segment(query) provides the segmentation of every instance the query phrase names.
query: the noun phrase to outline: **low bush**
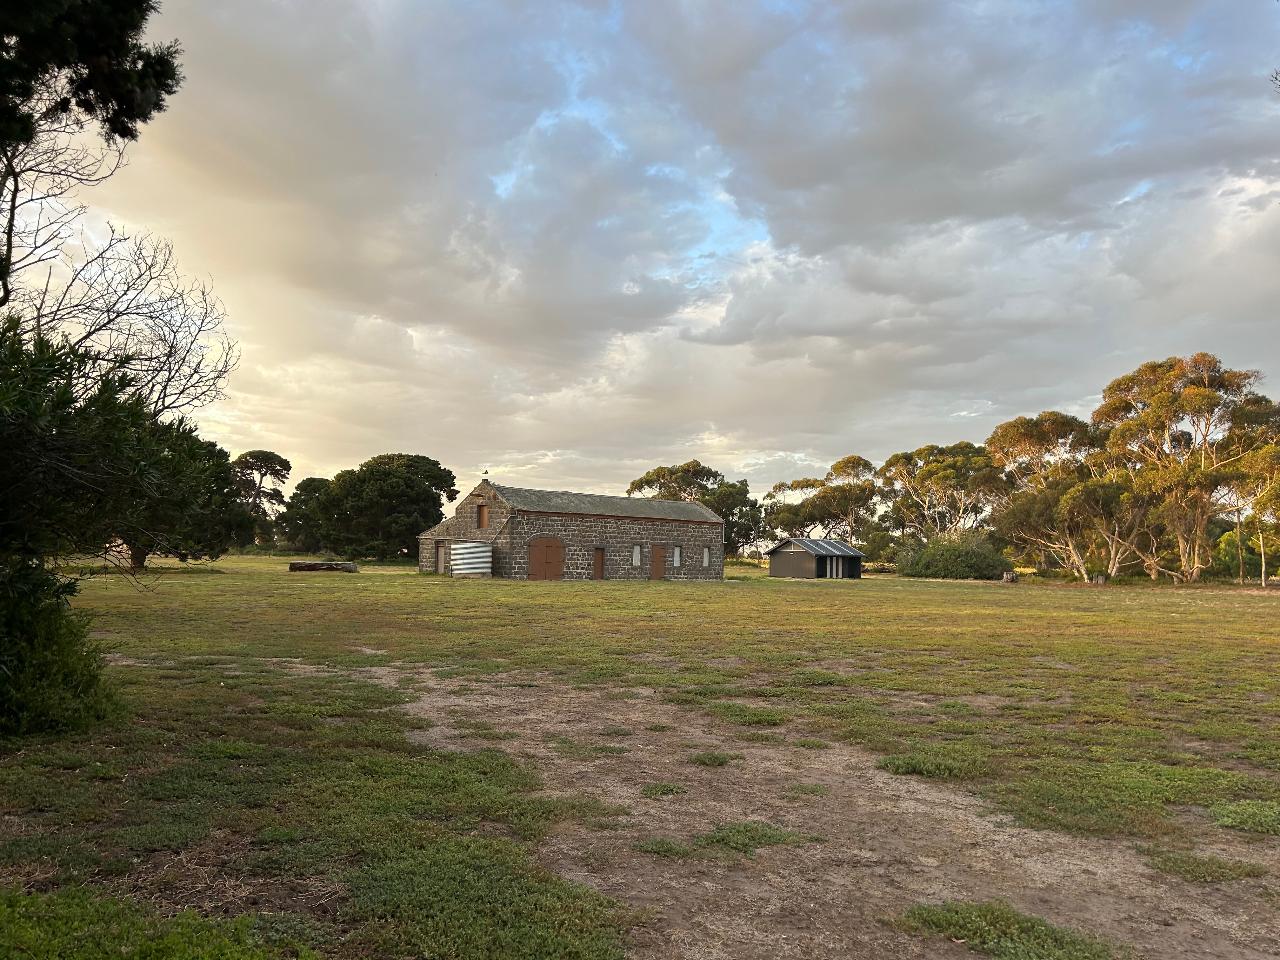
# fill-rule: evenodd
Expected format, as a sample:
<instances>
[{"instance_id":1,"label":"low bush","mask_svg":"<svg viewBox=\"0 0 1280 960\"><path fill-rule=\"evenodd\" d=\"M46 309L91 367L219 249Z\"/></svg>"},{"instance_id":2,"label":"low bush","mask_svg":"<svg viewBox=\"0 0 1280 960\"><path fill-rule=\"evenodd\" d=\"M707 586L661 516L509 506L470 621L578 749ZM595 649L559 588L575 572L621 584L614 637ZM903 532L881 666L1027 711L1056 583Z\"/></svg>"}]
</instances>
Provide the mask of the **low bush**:
<instances>
[{"instance_id":1,"label":"low bush","mask_svg":"<svg viewBox=\"0 0 1280 960\"><path fill-rule=\"evenodd\" d=\"M34 565L15 561L0 571L0 736L15 736L80 728L104 716L112 700L102 678L102 655L97 645L89 639L86 617L72 611L68 603L76 585Z\"/></svg>"},{"instance_id":2,"label":"low bush","mask_svg":"<svg viewBox=\"0 0 1280 960\"><path fill-rule=\"evenodd\" d=\"M898 565L898 572L901 576L926 578L991 580L1000 579L1005 572L1012 570L1012 564L984 537L963 537L953 539L935 540L902 557Z\"/></svg>"}]
</instances>

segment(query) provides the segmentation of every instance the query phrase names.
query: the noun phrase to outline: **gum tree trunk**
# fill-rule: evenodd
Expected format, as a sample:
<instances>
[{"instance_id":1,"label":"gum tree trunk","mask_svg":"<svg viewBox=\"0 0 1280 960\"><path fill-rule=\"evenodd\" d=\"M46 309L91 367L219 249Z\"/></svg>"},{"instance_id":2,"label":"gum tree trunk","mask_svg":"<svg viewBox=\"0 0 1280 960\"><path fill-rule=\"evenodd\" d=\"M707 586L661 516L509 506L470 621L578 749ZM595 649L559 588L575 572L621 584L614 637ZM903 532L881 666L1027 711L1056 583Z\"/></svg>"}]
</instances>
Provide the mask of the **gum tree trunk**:
<instances>
[{"instance_id":1,"label":"gum tree trunk","mask_svg":"<svg viewBox=\"0 0 1280 960\"><path fill-rule=\"evenodd\" d=\"M1259 520L1258 529L1259 546L1261 559L1261 583L1263 588L1266 588L1268 584L1267 573L1267 559L1265 543L1265 531L1261 522Z\"/></svg>"},{"instance_id":2,"label":"gum tree trunk","mask_svg":"<svg viewBox=\"0 0 1280 960\"><path fill-rule=\"evenodd\" d=\"M1237 508L1236 515L1235 529L1236 535L1236 547L1238 563L1238 584L1243 585L1245 581L1245 572L1244 555L1242 539L1242 532L1241 511Z\"/></svg>"}]
</instances>

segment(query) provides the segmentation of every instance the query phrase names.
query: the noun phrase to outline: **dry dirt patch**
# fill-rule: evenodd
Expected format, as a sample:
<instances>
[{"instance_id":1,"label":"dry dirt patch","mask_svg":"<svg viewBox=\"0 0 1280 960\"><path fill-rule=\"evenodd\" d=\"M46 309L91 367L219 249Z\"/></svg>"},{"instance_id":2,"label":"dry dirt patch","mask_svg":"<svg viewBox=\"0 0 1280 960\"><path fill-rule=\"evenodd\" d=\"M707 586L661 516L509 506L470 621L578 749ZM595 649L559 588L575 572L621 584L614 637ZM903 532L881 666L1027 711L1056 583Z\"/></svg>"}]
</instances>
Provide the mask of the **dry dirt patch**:
<instances>
[{"instance_id":1,"label":"dry dirt patch","mask_svg":"<svg viewBox=\"0 0 1280 960\"><path fill-rule=\"evenodd\" d=\"M422 668L395 664L358 670L359 675L419 694L408 710L435 723L413 736L444 749L474 749L476 729L493 729L504 737L493 744L533 760L552 792L586 794L629 811L608 828L568 825L543 843L542 858L557 872L598 889L638 911L632 938L634 957L708 960L973 956L959 946L910 938L889 922L909 906L923 901L1005 899L1026 912L1131 946L1146 957L1260 960L1280 955L1280 919L1265 886L1254 880L1199 887L1154 871L1129 843L1024 829L963 792L877 770L874 756L842 744L815 751L736 739L741 729L662 702L654 690L586 691L540 673L469 679L464 687ZM711 855L674 859L638 852L635 844L658 836L686 842L721 823L764 821L823 841L770 847L749 856ZM1231 852L1280 872L1277 845L1242 841ZM738 753L742 757L719 769L694 765L688 758L704 749ZM678 783L686 792L654 800L642 795L645 785Z\"/></svg>"}]
</instances>

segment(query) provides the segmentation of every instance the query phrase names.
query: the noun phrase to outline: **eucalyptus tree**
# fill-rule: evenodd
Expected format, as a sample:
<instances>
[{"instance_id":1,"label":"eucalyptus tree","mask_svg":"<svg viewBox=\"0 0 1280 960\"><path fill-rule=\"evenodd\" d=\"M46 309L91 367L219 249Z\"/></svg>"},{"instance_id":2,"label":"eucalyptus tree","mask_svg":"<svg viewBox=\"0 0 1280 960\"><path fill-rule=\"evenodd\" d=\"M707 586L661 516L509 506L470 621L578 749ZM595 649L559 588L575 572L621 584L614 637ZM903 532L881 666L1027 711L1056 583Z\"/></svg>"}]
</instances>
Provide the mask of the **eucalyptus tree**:
<instances>
[{"instance_id":1,"label":"eucalyptus tree","mask_svg":"<svg viewBox=\"0 0 1280 960\"><path fill-rule=\"evenodd\" d=\"M882 501L904 533L925 541L983 527L1000 495L1006 490L1008 482L985 448L963 440L950 446L926 445L915 450L894 454L876 471Z\"/></svg>"},{"instance_id":2,"label":"eucalyptus tree","mask_svg":"<svg viewBox=\"0 0 1280 960\"><path fill-rule=\"evenodd\" d=\"M1249 511L1254 525L1261 562L1261 581L1264 588L1268 583L1268 564L1267 539L1273 532L1280 515L1280 443L1268 443L1249 452L1244 459L1242 474L1237 483L1237 492Z\"/></svg>"},{"instance_id":3,"label":"eucalyptus tree","mask_svg":"<svg viewBox=\"0 0 1280 960\"><path fill-rule=\"evenodd\" d=\"M1078 418L1056 411L1046 411L1035 417L1017 417L998 426L985 443L994 463L1004 470L1008 483L998 496L992 519L998 534L1029 552L1051 558L1078 578L1087 579L1093 567L1113 576L1120 574L1135 554L1129 543L1147 518L1124 473L1115 471L1103 453L1103 434Z\"/></svg>"},{"instance_id":4,"label":"eucalyptus tree","mask_svg":"<svg viewBox=\"0 0 1280 960\"><path fill-rule=\"evenodd\" d=\"M1081 459L1089 446L1089 426L1075 417L1048 410L1035 417L1019 417L998 426L985 443L994 464L1003 469L1009 482L999 499L992 518L997 531L1010 542L1030 552L1049 557L1081 579L1087 579L1094 524L1085 512L1078 509L1078 500L1071 495L1089 477Z\"/></svg>"},{"instance_id":5,"label":"eucalyptus tree","mask_svg":"<svg viewBox=\"0 0 1280 960\"><path fill-rule=\"evenodd\" d=\"M677 500L701 503L721 517L724 522L725 551L727 555L735 555L746 545L759 541L764 536L765 522L761 504L751 496L747 480L728 481L723 473L695 459L681 464L654 467L630 483L626 491L628 496L642 494L665 500Z\"/></svg>"},{"instance_id":6,"label":"eucalyptus tree","mask_svg":"<svg viewBox=\"0 0 1280 960\"><path fill-rule=\"evenodd\" d=\"M1152 522L1133 534L1130 544L1151 573L1164 573L1186 583L1198 580L1211 561L1210 522L1233 509L1232 494L1244 475L1247 457L1276 440L1280 426L1280 408L1254 389L1261 377L1257 371L1228 369L1213 354L1202 353L1149 362L1111 382L1104 390L1101 405L1093 412L1092 425L1104 432L1103 453L1112 470L1127 477L1136 495L1150 503Z\"/></svg>"},{"instance_id":7,"label":"eucalyptus tree","mask_svg":"<svg viewBox=\"0 0 1280 960\"><path fill-rule=\"evenodd\" d=\"M763 515L765 525L771 532L785 536L810 537L822 521L823 517L815 508L813 494L821 488L822 482L819 478L803 478L795 480L776 482L764 496ZM800 500L788 500L791 494L799 494Z\"/></svg>"},{"instance_id":8,"label":"eucalyptus tree","mask_svg":"<svg viewBox=\"0 0 1280 960\"><path fill-rule=\"evenodd\" d=\"M717 514L724 521L724 547L726 555L737 556L745 546L758 543L764 536L764 519L761 504L751 496L748 481L744 479L735 482L724 480L712 487L698 501Z\"/></svg>"},{"instance_id":9,"label":"eucalyptus tree","mask_svg":"<svg viewBox=\"0 0 1280 960\"><path fill-rule=\"evenodd\" d=\"M630 483L626 491L628 496L640 494L664 500L677 500L700 502L712 489L725 482L725 475L695 459L682 464L654 467Z\"/></svg>"},{"instance_id":10,"label":"eucalyptus tree","mask_svg":"<svg viewBox=\"0 0 1280 960\"><path fill-rule=\"evenodd\" d=\"M835 462L822 478L804 478L775 484L766 499L771 500L769 517L774 527L791 536L808 535L819 527L827 536L862 542L876 523L878 511L877 500L878 490L874 465L860 455L848 455ZM786 502L786 494L799 493L802 498L798 503Z\"/></svg>"}]
</instances>

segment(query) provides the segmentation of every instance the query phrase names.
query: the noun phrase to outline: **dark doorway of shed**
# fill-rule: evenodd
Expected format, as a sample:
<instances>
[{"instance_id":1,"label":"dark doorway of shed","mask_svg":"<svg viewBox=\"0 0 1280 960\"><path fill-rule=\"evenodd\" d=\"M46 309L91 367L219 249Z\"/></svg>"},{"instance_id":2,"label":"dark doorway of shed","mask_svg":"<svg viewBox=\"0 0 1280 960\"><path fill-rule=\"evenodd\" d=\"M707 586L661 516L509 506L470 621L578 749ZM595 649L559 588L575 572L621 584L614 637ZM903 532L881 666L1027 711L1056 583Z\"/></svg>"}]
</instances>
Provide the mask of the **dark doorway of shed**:
<instances>
[{"instance_id":1,"label":"dark doorway of shed","mask_svg":"<svg viewBox=\"0 0 1280 960\"><path fill-rule=\"evenodd\" d=\"M529 561L529 580L562 580L566 547L557 537L536 537L530 541L528 549Z\"/></svg>"},{"instance_id":2,"label":"dark doorway of shed","mask_svg":"<svg viewBox=\"0 0 1280 960\"><path fill-rule=\"evenodd\" d=\"M665 574L666 554L666 547L656 546L651 546L650 579L664 579Z\"/></svg>"},{"instance_id":3,"label":"dark doorway of shed","mask_svg":"<svg viewBox=\"0 0 1280 960\"><path fill-rule=\"evenodd\" d=\"M856 579L861 578L861 558L841 556L821 556L816 558L816 577L821 578Z\"/></svg>"},{"instance_id":4,"label":"dark doorway of shed","mask_svg":"<svg viewBox=\"0 0 1280 960\"><path fill-rule=\"evenodd\" d=\"M597 546L594 550L593 561L593 579L602 581L605 577L605 548Z\"/></svg>"}]
</instances>

